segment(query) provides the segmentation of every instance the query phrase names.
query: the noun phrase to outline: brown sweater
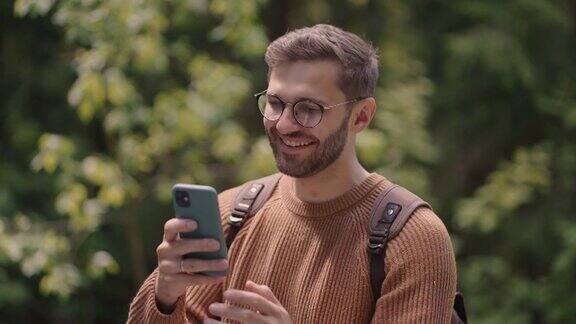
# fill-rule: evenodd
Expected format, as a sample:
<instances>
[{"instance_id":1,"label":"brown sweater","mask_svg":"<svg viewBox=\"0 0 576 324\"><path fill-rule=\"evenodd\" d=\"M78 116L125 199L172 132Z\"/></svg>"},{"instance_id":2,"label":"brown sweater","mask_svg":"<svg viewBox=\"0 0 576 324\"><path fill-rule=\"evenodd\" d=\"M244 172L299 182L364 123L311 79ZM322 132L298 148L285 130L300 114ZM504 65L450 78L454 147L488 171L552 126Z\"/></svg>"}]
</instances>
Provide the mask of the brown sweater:
<instances>
[{"instance_id":1,"label":"brown sweater","mask_svg":"<svg viewBox=\"0 0 576 324\"><path fill-rule=\"evenodd\" d=\"M248 279L269 286L296 323L449 323L456 284L456 266L450 238L441 220L430 209L420 208L415 211L399 235L389 242L385 259L386 277L376 307L376 312L372 315L373 299L370 283L367 227L371 209L380 192L393 184L378 174L372 174L360 184L334 200L322 203L305 203L294 195L290 178L282 177L278 187L264 208L243 226L229 252L229 273L225 283L216 285L189 287L184 298L180 298L172 314L164 315L156 308L154 291L157 269L145 281L130 306L128 323L198 323L208 315L208 306L214 302L221 301L223 290L230 288L242 289ZM239 188L233 188L218 195L225 233L229 229L226 221L230 213L231 206Z\"/></svg>"}]
</instances>

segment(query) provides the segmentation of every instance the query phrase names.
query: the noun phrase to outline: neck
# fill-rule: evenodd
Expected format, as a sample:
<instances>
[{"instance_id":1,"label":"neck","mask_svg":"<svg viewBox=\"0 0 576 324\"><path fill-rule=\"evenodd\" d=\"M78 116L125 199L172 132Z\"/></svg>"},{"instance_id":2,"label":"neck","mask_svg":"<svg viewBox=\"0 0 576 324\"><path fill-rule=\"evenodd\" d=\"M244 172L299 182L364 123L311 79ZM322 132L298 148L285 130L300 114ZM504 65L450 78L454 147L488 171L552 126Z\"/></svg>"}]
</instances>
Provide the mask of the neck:
<instances>
[{"instance_id":1,"label":"neck","mask_svg":"<svg viewBox=\"0 0 576 324\"><path fill-rule=\"evenodd\" d=\"M312 176L304 178L293 178L293 186L295 194L301 201L316 203L332 200L342 195L364 180L369 174L362 166L354 153L351 158L343 158L342 156L327 168Z\"/></svg>"}]
</instances>

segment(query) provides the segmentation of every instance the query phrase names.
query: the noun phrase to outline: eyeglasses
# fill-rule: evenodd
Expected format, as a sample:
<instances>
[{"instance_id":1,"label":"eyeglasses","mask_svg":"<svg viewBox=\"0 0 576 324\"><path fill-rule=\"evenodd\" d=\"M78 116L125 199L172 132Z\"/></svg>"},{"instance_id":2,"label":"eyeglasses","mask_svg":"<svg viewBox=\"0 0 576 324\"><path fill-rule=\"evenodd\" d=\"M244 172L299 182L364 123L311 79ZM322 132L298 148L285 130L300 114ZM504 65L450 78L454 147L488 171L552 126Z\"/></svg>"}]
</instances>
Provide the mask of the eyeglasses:
<instances>
[{"instance_id":1,"label":"eyeglasses","mask_svg":"<svg viewBox=\"0 0 576 324\"><path fill-rule=\"evenodd\" d=\"M324 112L335 107L359 101L366 98L359 97L340 103L328 106L324 106L307 99L300 100L293 104L287 103L282 100L276 95L268 95L266 90L254 95L256 98L259 110L265 118L271 121L278 121L287 105L292 105L292 112L295 120L302 126L308 128L312 128L316 126L321 122Z\"/></svg>"}]
</instances>

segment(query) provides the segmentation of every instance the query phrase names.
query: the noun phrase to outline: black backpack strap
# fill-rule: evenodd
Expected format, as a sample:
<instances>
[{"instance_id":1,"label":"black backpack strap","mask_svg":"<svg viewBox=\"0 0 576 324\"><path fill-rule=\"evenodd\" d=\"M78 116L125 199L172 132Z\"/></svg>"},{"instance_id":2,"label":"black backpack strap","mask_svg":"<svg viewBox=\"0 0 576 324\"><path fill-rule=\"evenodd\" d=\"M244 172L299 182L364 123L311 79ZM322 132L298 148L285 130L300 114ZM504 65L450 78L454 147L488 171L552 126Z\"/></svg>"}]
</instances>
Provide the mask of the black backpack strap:
<instances>
[{"instance_id":1,"label":"black backpack strap","mask_svg":"<svg viewBox=\"0 0 576 324\"><path fill-rule=\"evenodd\" d=\"M257 213L264 205L268 200L276 187L281 177L281 173L278 173L259 179L251 181L245 184L236 196L229 219L230 227L226 242L228 249L231 245L239 231L246 220Z\"/></svg>"},{"instance_id":2,"label":"black backpack strap","mask_svg":"<svg viewBox=\"0 0 576 324\"><path fill-rule=\"evenodd\" d=\"M369 228L369 236L368 249L370 257L370 274L372 290L374 298L374 308L378 298L381 294L381 287L385 277L384 263L386 251L387 243L399 233L414 211L420 207L426 207L431 208L429 204L403 187L397 185L393 185L382 192L377 199L373 207L371 214Z\"/></svg>"},{"instance_id":3,"label":"black backpack strap","mask_svg":"<svg viewBox=\"0 0 576 324\"><path fill-rule=\"evenodd\" d=\"M464 298L462 294L461 293L457 291L455 296L454 305L453 309L454 309L451 320L451 324L463 324L467 323L467 316L465 308Z\"/></svg>"}]
</instances>

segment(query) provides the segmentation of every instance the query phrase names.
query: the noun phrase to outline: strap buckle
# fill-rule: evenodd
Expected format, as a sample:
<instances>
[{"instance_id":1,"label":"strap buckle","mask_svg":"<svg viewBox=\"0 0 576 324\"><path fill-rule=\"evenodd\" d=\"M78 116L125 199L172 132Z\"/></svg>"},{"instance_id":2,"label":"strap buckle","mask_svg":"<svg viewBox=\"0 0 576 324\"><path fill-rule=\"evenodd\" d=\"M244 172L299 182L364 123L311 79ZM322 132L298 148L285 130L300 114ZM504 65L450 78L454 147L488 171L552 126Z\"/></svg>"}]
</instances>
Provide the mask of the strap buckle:
<instances>
[{"instance_id":1,"label":"strap buckle","mask_svg":"<svg viewBox=\"0 0 576 324\"><path fill-rule=\"evenodd\" d=\"M241 202L240 202L238 203L237 203L232 212L229 218L229 219L231 226L237 227L241 227L243 224L248 213L248 211L252 205Z\"/></svg>"},{"instance_id":2,"label":"strap buckle","mask_svg":"<svg viewBox=\"0 0 576 324\"><path fill-rule=\"evenodd\" d=\"M368 245L368 249L370 253L375 254L382 254L387 243L387 240L389 232L388 229L384 229L382 233L382 235L371 235L369 239Z\"/></svg>"},{"instance_id":3,"label":"strap buckle","mask_svg":"<svg viewBox=\"0 0 576 324\"><path fill-rule=\"evenodd\" d=\"M242 191L239 201L235 205L229 218L231 226L239 228L243 225L258 195L262 190L264 188L264 184L260 183L254 183Z\"/></svg>"},{"instance_id":4,"label":"strap buckle","mask_svg":"<svg viewBox=\"0 0 576 324\"><path fill-rule=\"evenodd\" d=\"M384 247L384 243L374 243L370 242L368 245L369 251L374 254L381 254Z\"/></svg>"}]
</instances>

